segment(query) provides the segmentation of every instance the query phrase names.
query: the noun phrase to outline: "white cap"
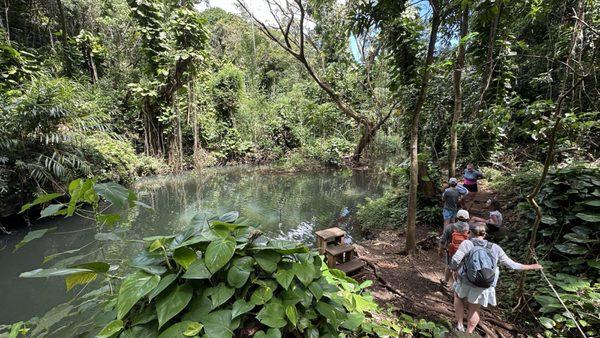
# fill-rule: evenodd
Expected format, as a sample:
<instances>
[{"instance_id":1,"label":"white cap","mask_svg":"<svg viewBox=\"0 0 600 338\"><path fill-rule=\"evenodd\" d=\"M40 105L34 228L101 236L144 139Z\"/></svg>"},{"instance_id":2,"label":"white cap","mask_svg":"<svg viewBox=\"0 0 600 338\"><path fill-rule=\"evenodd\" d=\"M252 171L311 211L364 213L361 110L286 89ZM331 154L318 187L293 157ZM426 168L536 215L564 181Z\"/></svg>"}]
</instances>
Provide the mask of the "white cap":
<instances>
[{"instance_id":1,"label":"white cap","mask_svg":"<svg viewBox=\"0 0 600 338\"><path fill-rule=\"evenodd\" d=\"M469 220L470 216L468 211L463 209L460 209L457 213L456 217L459 219L465 220Z\"/></svg>"},{"instance_id":2,"label":"white cap","mask_svg":"<svg viewBox=\"0 0 600 338\"><path fill-rule=\"evenodd\" d=\"M457 184L458 182L459 181L455 178L453 177L449 179L449 183L452 183Z\"/></svg>"}]
</instances>

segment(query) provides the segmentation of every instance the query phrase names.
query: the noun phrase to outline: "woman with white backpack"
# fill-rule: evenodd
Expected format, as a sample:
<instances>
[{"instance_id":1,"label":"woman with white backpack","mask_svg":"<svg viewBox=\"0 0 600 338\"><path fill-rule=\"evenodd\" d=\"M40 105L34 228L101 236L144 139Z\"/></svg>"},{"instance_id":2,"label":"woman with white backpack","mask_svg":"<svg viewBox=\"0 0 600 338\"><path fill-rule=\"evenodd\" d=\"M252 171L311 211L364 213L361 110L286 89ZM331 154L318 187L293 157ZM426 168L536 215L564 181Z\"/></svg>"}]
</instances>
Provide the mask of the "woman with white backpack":
<instances>
[{"instance_id":1,"label":"woman with white backpack","mask_svg":"<svg viewBox=\"0 0 600 338\"><path fill-rule=\"evenodd\" d=\"M450 267L458 272L458 277L454 285L454 305L458 331L466 331L463 323L465 306L467 311L467 333L473 333L480 319L479 314L480 306L496 305L495 289L499 276L498 262L507 267L516 270L535 270L544 268L539 264L527 265L515 262L507 256L501 247L484 239L486 235L487 229L485 224L479 224L471 229L472 238L462 242L451 260Z\"/></svg>"}]
</instances>

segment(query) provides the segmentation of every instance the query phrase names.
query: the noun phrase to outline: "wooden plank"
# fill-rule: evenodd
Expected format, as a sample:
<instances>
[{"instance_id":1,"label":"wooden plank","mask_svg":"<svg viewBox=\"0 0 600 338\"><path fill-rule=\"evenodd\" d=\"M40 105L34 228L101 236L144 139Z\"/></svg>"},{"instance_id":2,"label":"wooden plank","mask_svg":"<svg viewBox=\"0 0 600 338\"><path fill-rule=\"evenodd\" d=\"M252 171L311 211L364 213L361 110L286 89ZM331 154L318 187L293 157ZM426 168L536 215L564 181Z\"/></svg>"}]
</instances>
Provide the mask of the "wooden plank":
<instances>
[{"instance_id":1,"label":"wooden plank","mask_svg":"<svg viewBox=\"0 0 600 338\"><path fill-rule=\"evenodd\" d=\"M317 236L325 241L329 241L330 240L338 237L342 237L346 235L346 232L336 227L332 227L334 228L330 228L323 230L321 230L316 232L316 236Z\"/></svg>"},{"instance_id":2,"label":"wooden plank","mask_svg":"<svg viewBox=\"0 0 600 338\"><path fill-rule=\"evenodd\" d=\"M347 274L354 272L363 268L366 263L362 260L357 258L350 261L336 266L335 268L343 271Z\"/></svg>"},{"instance_id":3,"label":"wooden plank","mask_svg":"<svg viewBox=\"0 0 600 338\"><path fill-rule=\"evenodd\" d=\"M344 253L349 252L354 250L354 245L350 244L343 244L339 245L331 245L327 246L326 251L328 253L334 256L337 256Z\"/></svg>"}]
</instances>

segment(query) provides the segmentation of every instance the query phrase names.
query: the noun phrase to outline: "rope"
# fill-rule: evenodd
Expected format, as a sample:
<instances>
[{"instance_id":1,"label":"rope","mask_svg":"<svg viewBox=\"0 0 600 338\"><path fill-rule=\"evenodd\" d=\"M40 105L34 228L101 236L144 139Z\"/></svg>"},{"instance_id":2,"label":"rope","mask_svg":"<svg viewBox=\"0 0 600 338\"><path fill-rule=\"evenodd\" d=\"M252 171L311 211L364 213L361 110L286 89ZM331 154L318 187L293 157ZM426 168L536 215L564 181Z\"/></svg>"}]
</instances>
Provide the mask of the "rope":
<instances>
[{"instance_id":1,"label":"rope","mask_svg":"<svg viewBox=\"0 0 600 338\"><path fill-rule=\"evenodd\" d=\"M543 270L544 269L540 270L542 276L553 292L556 297L559 301L568 314L575 324L580 333L581 333L582 337L587 338L586 334L584 332L578 323L577 319L575 317L572 313L567 307L562 299L556 290L553 285L547 277ZM533 258L538 265L539 263L536 256L534 254Z\"/></svg>"}]
</instances>

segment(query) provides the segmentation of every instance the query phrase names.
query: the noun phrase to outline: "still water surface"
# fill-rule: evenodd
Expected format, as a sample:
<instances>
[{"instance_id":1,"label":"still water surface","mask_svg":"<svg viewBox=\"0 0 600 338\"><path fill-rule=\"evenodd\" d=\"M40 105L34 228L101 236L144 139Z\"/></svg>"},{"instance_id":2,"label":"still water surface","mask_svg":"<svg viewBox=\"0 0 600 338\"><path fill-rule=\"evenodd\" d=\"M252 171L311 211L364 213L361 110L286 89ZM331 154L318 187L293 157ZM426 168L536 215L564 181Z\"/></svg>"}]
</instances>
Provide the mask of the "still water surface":
<instances>
[{"instance_id":1,"label":"still water surface","mask_svg":"<svg viewBox=\"0 0 600 338\"><path fill-rule=\"evenodd\" d=\"M359 235L351 221L357 205L367 197L375 197L380 195L386 183L384 175L374 175L368 172L346 171L331 171L285 174L252 167L226 167L211 169L198 173L144 179L136 184L135 189L141 201L152 206L154 210L138 209L129 215L130 228L119 235L126 239L140 239L148 236L170 234L186 227L192 217L200 211L219 215L235 209L245 218L260 225L260 229L272 238L301 241L309 245L314 245L314 231L335 225L344 228L355 241ZM13 254L14 247L26 233L26 229L10 236L0 237L0 324L10 323L41 315L53 307L75 296L78 288L66 293L63 278L35 279L18 279L20 273L41 267L44 256L84 246L93 241L97 230L89 221L73 217L47 221L36 225L36 229L43 227L57 227L56 231L39 240L33 241ZM140 245L117 245L113 242L93 243L77 253L81 261L105 260L110 261L133 256ZM43 267L50 267L54 264L52 260Z\"/></svg>"}]
</instances>

